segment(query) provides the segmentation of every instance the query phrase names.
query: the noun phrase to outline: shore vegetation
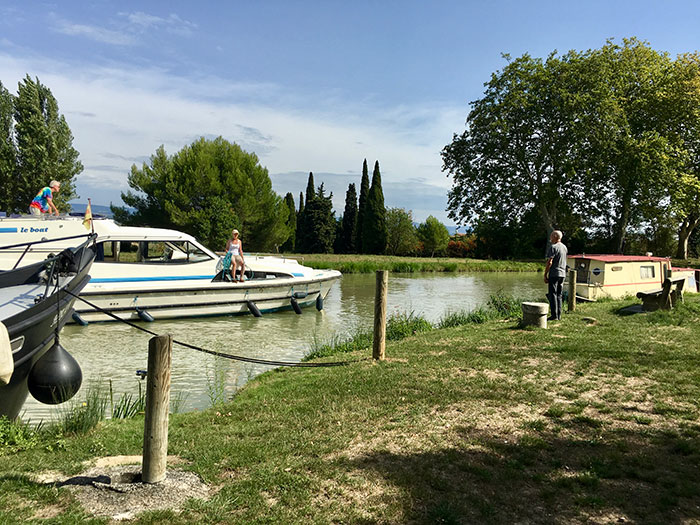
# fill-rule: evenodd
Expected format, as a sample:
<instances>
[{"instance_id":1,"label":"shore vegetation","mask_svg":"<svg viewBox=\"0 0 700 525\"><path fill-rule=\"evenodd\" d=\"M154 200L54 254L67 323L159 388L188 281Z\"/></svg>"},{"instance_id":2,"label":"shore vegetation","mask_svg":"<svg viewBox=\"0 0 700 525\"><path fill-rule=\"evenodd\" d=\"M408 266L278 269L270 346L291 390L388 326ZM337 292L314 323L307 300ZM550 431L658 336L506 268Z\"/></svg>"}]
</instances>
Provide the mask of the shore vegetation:
<instances>
[{"instance_id":1,"label":"shore vegetation","mask_svg":"<svg viewBox=\"0 0 700 525\"><path fill-rule=\"evenodd\" d=\"M346 273L372 273L378 270L386 270L397 273L446 272L543 272L545 263L538 261L497 260L470 259L443 257L411 257L347 254L299 254L287 256L297 259L304 264L319 269L334 269Z\"/></svg>"}]
</instances>

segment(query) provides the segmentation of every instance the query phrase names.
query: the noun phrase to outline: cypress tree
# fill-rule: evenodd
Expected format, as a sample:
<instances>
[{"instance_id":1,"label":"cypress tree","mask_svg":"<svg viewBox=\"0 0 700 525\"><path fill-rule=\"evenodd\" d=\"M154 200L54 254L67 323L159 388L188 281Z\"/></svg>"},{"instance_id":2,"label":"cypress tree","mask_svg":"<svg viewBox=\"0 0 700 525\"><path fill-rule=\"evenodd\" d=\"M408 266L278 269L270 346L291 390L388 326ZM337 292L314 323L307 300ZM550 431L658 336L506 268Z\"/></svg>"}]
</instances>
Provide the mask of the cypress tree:
<instances>
[{"instance_id":1,"label":"cypress tree","mask_svg":"<svg viewBox=\"0 0 700 525\"><path fill-rule=\"evenodd\" d=\"M310 212L311 205L316 198L314 187L314 181L313 174L311 171L308 177L306 190L305 207L300 211L297 223L296 250L301 253L312 253L313 237L313 232L314 228L312 216L317 212Z\"/></svg>"},{"instance_id":2,"label":"cypress tree","mask_svg":"<svg viewBox=\"0 0 700 525\"><path fill-rule=\"evenodd\" d=\"M358 214L356 223L355 240L354 244L356 248L357 253L364 253L363 233L364 223L364 218L366 213L367 199L370 187L367 163L366 159L364 159L363 165L358 208Z\"/></svg>"},{"instance_id":3,"label":"cypress tree","mask_svg":"<svg viewBox=\"0 0 700 525\"><path fill-rule=\"evenodd\" d=\"M282 244L281 249L284 252L293 252L295 248L296 233L297 227L297 215L292 193L288 192L285 196L284 200L289 210L289 215L286 223L289 230L289 238Z\"/></svg>"},{"instance_id":4,"label":"cypress tree","mask_svg":"<svg viewBox=\"0 0 700 525\"><path fill-rule=\"evenodd\" d=\"M313 173L311 172L310 171L307 183L306 194L306 203L308 204L310 200L314 198L315 194L314 187L314 182Z\"/></svg>"},{"instance_id":5,"label":"cypress tree","mask_svg":"<svg viewBox=\"0 0 700 525\"><path fill-rule=\"evenodd\" d=\"M332 252L335 237L336 227L336 223L332 207L332 192L327 198L325 195L324 185L320 184L318 191L310 201L307 200L303 215L304 231L297 246L297 250L303 253L327 253Z\"/></svg>"},{"instance_id":6,"label":"cypress tree","mask_svg":"<svg viewBox=\"0 0 700 525\"><path fill-rule=\"evenodd\" d=\"M303 227L304 204L304 196L303 192L300 192L299 197L300 200L299 207L296 218L295 247L296 252L301 250L301 238L303 235Z\"/></svg>"},{"instance_id":7,"label":"cypress tree","mask_svg":"<svg viewBox=\"0 0 700 525\"><path fill-rule=\"evenodd\" d=\"M346 198L344 212L341 223L336 253L356 253L355 238L358 212L357 205L357 197L355 183L350 183L346 194Z\"/></svg>"},{"instance_id":8,"label":"cypress tree","mask_svg":"<svg viewBox=\"0 0 700 525\"><path fill-rule=\"evenodd\" d=\"M381 183L381 178L378 161L376 161L374 168L371 187L368 194L366 211L364 217L363 230L363 235L362 239L363 243L364 253L379 254L385 253L387 244L387 236L386 211Z\"/></svg>"}]
</instances>

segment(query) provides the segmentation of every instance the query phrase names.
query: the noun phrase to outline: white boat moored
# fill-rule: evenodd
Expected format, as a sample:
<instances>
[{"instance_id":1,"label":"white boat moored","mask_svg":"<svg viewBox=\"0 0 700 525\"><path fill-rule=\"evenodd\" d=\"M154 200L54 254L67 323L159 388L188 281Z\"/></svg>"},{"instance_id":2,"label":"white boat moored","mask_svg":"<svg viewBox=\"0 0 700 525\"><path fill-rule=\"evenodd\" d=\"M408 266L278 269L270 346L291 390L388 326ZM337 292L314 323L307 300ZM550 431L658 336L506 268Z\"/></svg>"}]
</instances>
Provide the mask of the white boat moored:
<instances>
[{"instance_id":1,"label":"white boat moored","mask_svg":"<svg viewBox=\"0 0 700 525\"><path fill-rule=\"evenodd\" d=\"M341 277L340 272L333 270L317 270L304 266L294 259L274 256L245 255L245 282L233 283L223 277L221 269L221 258L189 235L175 230L120 226L110 219L94 218L93 223L97 238L97 256L91 270L92 278L80 296L103 310L122 319L137 320L266 312L315 305L320 309L333 283ZM70 245L72 236L85 235L82 216L40 217L23 216L12 218L0 218L0 245L5 246L32 241L47 240L23 254L23 248L5 250L0 261L0 269L10 269L21 256L23 265L39 260ZM76 301L77 322L106 321L114 319L106 313L96 310L81 301Z\"/></svg>"}]
</instances>

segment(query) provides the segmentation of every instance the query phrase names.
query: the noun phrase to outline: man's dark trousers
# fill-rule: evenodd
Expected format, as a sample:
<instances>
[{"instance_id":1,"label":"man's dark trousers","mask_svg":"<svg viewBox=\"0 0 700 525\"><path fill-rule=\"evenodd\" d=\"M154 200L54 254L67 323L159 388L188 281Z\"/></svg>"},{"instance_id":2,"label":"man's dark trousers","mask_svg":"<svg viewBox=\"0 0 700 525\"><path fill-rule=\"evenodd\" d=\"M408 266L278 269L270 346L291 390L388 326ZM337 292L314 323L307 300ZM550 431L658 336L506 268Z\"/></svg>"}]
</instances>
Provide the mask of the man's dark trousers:
<instances>
[{"instance_id":1,"label":"man's dark trousers","mask_svg":"<svg viewBox=\"0 0 700 525\"><path fill-rule=\"evenodd\" d=\"M560 320L561 318L563 298L563 287L564 277L550 277L548 279L548 296L551 313L551 319L555 319Z\"/></svg>"}]
</instances>

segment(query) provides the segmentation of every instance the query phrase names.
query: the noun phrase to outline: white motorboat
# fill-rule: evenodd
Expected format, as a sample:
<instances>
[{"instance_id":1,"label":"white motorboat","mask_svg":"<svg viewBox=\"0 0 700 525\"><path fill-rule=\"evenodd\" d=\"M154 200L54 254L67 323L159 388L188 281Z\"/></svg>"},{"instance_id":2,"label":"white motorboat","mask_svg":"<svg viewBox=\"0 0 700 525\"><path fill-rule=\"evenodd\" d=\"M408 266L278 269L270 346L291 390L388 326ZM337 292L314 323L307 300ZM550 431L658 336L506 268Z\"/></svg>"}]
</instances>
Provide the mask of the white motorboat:
<instances>
[{"instance_id":1,"label":"white motorboat","mask_svg":"<svg viewBox=\"0 0 700 525\"><path fill-rule=\"evenodd\" d=\"M304 266L294 259L274 256L245 255L245 281L237 284L226 279L221 268L221 258L186 233L165 229L121 226L107 218L93 218L92 225L97 236L97 256L91 270L92 279L79 295L99 308L123 319L136 320L251 313L258 316L262 312L291 308L300 313L300 307L315 305L320 310L332 284L342 276L336 270L317 270ZM40 217L23 216L0 219L0 245L4 246L42 240L46 242L32 245L31 249L17 248L6 250L0 256L0 269L11 269L20 257L23 265L45 258L50 254L57 253L75 241L70 238L87 233L82 216ZM110 321L113 317L77 300L75 322Z\"/></svg>"}]
</instances>

